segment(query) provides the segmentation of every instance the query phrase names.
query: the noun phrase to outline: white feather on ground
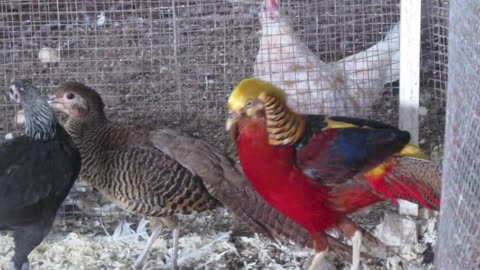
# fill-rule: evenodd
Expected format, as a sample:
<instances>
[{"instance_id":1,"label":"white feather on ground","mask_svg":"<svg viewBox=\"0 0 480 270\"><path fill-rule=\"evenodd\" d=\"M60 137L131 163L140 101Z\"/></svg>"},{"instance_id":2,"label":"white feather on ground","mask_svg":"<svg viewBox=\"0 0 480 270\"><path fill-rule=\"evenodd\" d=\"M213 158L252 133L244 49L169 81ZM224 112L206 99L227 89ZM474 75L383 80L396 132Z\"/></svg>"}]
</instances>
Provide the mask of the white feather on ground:
<instances>
[{"instance_id":1,"label":"white feather on ground","mask_svg":"<svg viewBox=\"0 0 480 270\"><path fill-rule=\"evenodd\" d=\"M254 76L260 79L268 81L285 90L288 96L289 105L298 112L305 113L317 113L335 115L364 116L370 111L373 103L384 89L384 85L399 79L399 60L400 56L399 23L395 24L380 42L366 50L333 63L326 63L309 50L307 46L297 37L286 16L281 13L278 0L265 0L260 10L261 36L259 49L254 66Z\"/></svg>"}]
</instances>

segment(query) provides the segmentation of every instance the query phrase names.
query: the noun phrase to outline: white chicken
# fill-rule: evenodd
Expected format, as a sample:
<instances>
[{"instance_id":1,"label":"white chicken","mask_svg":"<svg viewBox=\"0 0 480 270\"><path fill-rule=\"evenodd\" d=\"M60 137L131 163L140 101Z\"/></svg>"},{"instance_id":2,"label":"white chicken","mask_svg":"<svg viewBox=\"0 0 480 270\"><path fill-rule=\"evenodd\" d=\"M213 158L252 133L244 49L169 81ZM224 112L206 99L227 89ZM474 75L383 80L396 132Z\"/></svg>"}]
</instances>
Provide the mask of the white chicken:
<instances>
[{"instance_id":1,"label":"white chicken","mask_svg":"<svg viewBox=\"0 0 480 270\"><path fill-rule=\"evenodd\" d=\"M395 24L382 41L366 50L332 63L323 62L296 36L287 18L281 14L279 7L279 0L264 0L259 13L261 28L260 46L254 66L254 76L260 79L268 81L285 90L289 98L289 106L300 113L354 116L366 116L375 100L383 90L384 85L399 79L400 46L399 33L399 23Z\"/></svg>"}]
</instances>

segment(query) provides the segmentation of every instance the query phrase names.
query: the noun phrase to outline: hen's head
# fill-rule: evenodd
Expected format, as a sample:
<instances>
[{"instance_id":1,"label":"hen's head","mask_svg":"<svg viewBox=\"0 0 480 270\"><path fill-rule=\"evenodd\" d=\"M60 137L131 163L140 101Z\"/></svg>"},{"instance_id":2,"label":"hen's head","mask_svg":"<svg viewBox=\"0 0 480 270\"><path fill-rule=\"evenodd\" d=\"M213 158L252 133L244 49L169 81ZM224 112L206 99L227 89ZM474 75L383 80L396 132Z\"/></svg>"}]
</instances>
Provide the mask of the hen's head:
<instances>
[{"instance_id":1,"label":"hen's head","mask_svg":"<svg viewBox=\"0 0 480 270\"><path fill-rule=\"evenodd\" d=\"M79 82L72 81L62 84L55 90L54 95L50 96L49 102L52 107L66 114L70 117L102 116L104 113L104 104L102 99L98 93L93 89Z\"/></svg>"},{"instance_id":2,"label":"hen's head","mask_svg":"<svg viewBox=\"0 0 480 270\"><path fill-rule=\"evenodd\" d=\"M240 82L235 88L230 95L228 102L229 117L227 121L227 130L238 120L243 117L248 117L252 118L263 117L265 116L265 103L268 102L269 97L273 97L275 100L285 106L286 102L286 94L279 88L268 82L254 78L248 78Z\"/></svg>"},{"instance_id":3,"label":"hen's head","mask_svg":"<svg viewBox=\"0 0 480 270\"><path fill-rule=\"evenodd\" d=\"M264 0L260 7L259 18L261 24L264 25L265 23L274 22L278 19L280 14L279 7L279 0Z\"/></svg>"},{"instance_id":4,"label":"hen's head","mask_svg":"<svg viewBox=\"0 0 480 270\"><path fill-rule=\"evenodd\" d=\"M29 103L33 102L44 101L43 97L40 93L29 81L25 80L15 80L10 86L8 90L8 94L11 100L22 106L28 106Z\"/></svg>"},{"instance_id":5,"label":"hen's head","mask_svg":"<svg viewBox=\"0 0 480 270\"><path fill-rule=\"evenodd\" d=\"M26 80L18 80L13 82L8 90L8 94L11 99L23 107L25 114L25 135L26 135L37 140L47 140L52 139L55 135L57 122L54 113L48 105L47 101L40 93L36 87Z\"/></svg>"}]
</instances>

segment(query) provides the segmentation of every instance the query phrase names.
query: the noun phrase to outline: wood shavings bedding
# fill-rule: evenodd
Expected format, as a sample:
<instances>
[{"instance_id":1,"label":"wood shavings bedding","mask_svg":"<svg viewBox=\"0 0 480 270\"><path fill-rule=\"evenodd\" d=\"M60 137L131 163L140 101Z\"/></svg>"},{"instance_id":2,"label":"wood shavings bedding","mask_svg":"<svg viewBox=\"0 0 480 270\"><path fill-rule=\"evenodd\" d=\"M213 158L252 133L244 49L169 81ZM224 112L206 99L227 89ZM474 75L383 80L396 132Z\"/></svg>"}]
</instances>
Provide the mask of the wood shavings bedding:
<instances>
[{"instance_id":1,"label":"wood shavings bedding","mask_svg":"<svg viewBox=\"0 0 480 270\"><path fill-rule=\"evenodd\" d=\"M202 215L181 217L182 225L180 244L179 264L182 269L287 269L291 270L304 268L309 265L313 254L311 250L297 247L288 243L274 243L247 231L241 231L226 210L220 209ZM130 269L134 261L143 249L147 235L145 221L136 219L114 221L107 223L97 219L79 219L66 222L57 223L54 229L42 244L32 252L29 258L32 270L90 270L94 269L105 270L111 270ZM170 269L171 247L171 232L166 228L155 242L144 268L149 270L158 269ZM7 270L13 253L13 242L10 235L1 234L0 239L0 270ZM435 238L433 234L433 221L427 221L421 231L430 242ZM419 258L415 264L420 269L431 269L431 267L422 266L420 262L422 257L421 252L424 248L414 248L421 253L409 254ZM363 265L363 269L401 269L394 266ZM349 269L349 265L345 263L334 261L336 269ZM425 246L422 240L418 245ZM388 261L393 264L393 260Z\"/></svg>"},{"instance_id":2,"label":"wood shavings bedding","mask_svg":"<svg viewBox=\"0 0 480 270\"><path fill-rule=\"evenodd\" d=\"M91 237L70 233L63 239L59 241L49 239L40 245L30 255L31 269L63 269L67 270L88 269L131 269L131 266L136 256L141 253L145 243L144 241L134 241L126 242L109 240L110 237ZM204 256L204 253L214 254L216 250L225 251L225 242L215 242L210 248L213 250L201 250L204 252L198 252L197 248L212 240L215 235L204 236L194 235L181 238L180 243L182 249L182 253L179 260L186 265L194 265L204 263L209 256ZM166 239L158 239L154 244L148 261L144 269L169 269L168 260L170 256L166 255L167 261L166 263L163 256L168 253ZM11 236L0 236L0 256L0 269L8 269L10 259L13 254L13 242ZM228 234L223 233L223 240L228 239ZM196 251L197 254L187 255Z\"/></svg>"}]
</instances>

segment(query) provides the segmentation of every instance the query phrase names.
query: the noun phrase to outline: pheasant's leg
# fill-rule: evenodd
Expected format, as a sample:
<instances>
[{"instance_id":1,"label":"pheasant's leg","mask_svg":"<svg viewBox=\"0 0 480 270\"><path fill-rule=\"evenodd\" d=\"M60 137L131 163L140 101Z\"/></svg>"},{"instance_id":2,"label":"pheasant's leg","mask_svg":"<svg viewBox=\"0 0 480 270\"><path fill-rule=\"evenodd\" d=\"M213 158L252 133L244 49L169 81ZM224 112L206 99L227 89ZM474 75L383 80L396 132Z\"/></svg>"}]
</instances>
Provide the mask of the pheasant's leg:
<instances>
[{"instance_id":1,"label":"pheasant's leg","mask_svg":"<svg viewBox=\"0 0 480 270\"><path fill-rule=\"evenodd\" d=\"M316 253L313 260L311 265L309 268L309 270L317 270L321 269L321 265L324 263L326 254L326 249L325 251L319 252Z\"/></svg>"},{"instance_id":2,"label":"pheasant's leg","mask_svg":"<svg viewBox=\"0 0 480 270\"><path fill-rule=\"evenodd\" d=\"M175 229L174 227L172 234L173 234L173 248L174 248L173 252L174 252L172 260L172 265L173 269L177 269L178 268L177 264L178 254L178 248L179 234L179 230L178 225Z\"/></svg>"},{"instance_id":3,"label":"pheasant's leg","mask_svg":"<svg viewBox=\"0 0 480 270\"><path fill-rule=\"evenodd\" d=\"M362 235L360 231L358 229L354 234L351 240L352 240L352 253L353 257L352 257L352 269L358 270L358 268L360 264L360 251L361 247ZM353 268L355 265L356 267L357 268Z\"/></svg>"},{"instance_id":4,"label":"pheasant's leg","mask_svg":"<svg viewBox=\"0 0 480 270\"><path fill-rule=\"evenodd\" d=\"M152 233L150 237L147 242L147 243L142 252L135 262L133 266L136 270L142 267L144 262L148 255L154 242L158 237L159 236L161 231L161 227L162 227L159 219L155 218L150 218L150 223L152 231Z\"/></svg>"},{"instance_id":5,"label":"pheasant's leg","mask_svg":"<svg viewBox=\"0 0 480 270\"><path fill-rule=\"evenodd\" d=\"M164 217L159 219L168 227L168 228L172 230L173 242L173 250L172 267L174 270L178 269L177 263L178 257L178 250L179 234L180 232L178 226L178 218L174 216L175 217Z\"/></svg>"},{"instance_id":6,"label":"pheasant's leg","mask_svg":"<svg viewBox=\"0 0 480 270\"><path fill-rule=\"evenodd\" d=\"M314 245L316 253L313 260L311 266L310 264L309 270L316 270L321 269L321 265L324 263L326 254L328 250L328 243L326 235L322 232L323 233L317 233L313 235L312 236L314 241Z\"/></svg>"},{"instance_id":7,"label":"pheasant's leg","mask_svg":"<svg viewBox=\"0 0 480 270\"><path fill-rule=\"evenodd\" d=\"M360 265L360 252L362 236L361 230L356 226L354 222L349 219L345 218L343 219L342 219L338 226L343 232L352 242L352 263L351 270L358 270Z\"/></svg>"}]
</instances>

